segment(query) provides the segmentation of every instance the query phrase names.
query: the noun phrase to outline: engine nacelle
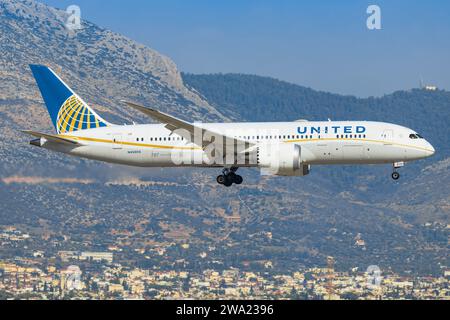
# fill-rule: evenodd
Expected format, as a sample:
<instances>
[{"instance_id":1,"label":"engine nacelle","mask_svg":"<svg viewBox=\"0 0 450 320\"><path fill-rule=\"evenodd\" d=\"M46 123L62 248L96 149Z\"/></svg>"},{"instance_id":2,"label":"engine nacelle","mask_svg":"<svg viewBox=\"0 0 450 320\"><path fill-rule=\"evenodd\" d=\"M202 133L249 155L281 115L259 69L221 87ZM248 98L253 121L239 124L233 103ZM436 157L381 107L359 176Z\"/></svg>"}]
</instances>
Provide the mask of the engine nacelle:
<instances>
[{"instance_id":1,"label":"engine nacelle","mask_svg":"<svg viewBox=\"0 0 450 320\"><path fill-rule=\"evenodd\" d=\"M295 144L269 144L258 146L257 155L258 164L261 169L262 173L269 175L288 176L307 176L310 172L310 165L306 164L303 157L302 159L302 147Z\"/></svg>"}]
</instances>

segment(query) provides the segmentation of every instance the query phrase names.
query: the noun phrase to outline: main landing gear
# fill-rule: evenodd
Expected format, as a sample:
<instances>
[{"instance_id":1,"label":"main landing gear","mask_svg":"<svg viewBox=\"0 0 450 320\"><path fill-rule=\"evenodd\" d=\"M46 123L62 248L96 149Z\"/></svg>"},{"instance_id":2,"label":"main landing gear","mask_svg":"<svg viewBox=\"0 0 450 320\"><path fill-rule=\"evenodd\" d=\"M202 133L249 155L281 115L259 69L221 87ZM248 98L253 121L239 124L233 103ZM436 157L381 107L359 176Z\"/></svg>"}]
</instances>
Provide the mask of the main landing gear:
<instances>
[{"instance_id":1,"label":"main landing gear","mask_svg":"<svg viewBox=\"0 0 450 320\"><path fill-rule=\"evenodd\" d=\"M225 168L220 176L217 177L217 181L218 183L227 187L231 187L233 184L240 185L244 182L242 176L236 174L238 168L233 168L229 169Z\"/></svg>"},{"instance_id":2,"label":"main landing gear","mask_svg":"<svg viewBox=\"0 0 450 320\"><path fill-rule=\"evenodd\" d=\"M393 168L392 179L396 181L400 179L400 175L397 171L397 169L398 169L404 166L405 165L404 162L393 163Z\"/></svg>"}]
</instances>

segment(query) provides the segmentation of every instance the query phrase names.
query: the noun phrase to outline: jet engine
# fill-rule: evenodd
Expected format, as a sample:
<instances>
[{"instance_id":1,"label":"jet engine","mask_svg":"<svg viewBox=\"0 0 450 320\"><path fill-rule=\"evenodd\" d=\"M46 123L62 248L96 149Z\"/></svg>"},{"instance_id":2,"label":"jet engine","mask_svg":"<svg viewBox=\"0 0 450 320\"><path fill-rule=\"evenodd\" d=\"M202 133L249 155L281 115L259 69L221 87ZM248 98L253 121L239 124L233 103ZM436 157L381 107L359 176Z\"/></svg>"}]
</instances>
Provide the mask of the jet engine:
<instances>
[{"instance_id":1,"label":"jet engine","mask_svg":"<svg viewBox=\"0 0 450 320\"><path fill-rule=\"evenodd\" d=\"M307 176L310 172L310 165L305 163L305 157L302 157L302 147L295 144L266 144L258 147L257 152L257 158L258 164L264 174L282 176Z\"/></svg>"}]
</instances>

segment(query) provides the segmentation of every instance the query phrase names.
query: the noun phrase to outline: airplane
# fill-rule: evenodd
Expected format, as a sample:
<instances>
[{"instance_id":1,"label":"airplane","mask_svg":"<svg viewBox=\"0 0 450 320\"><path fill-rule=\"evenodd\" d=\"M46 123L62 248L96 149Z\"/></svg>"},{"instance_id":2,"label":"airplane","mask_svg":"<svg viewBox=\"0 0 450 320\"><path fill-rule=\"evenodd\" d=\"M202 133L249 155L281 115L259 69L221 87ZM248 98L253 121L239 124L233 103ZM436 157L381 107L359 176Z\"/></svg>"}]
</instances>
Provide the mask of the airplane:
<instances>
[{"instance_id":1,"label":"airplane","mask_svg":"<svg viewBox=\"0 0 450 320\"><path fill-rule=\"evenodd\" d=\"M216 179L219 184L227 187L243 184L243 179L237 172L239 168L259 168L263 174L279 176L305 176L309 174L313 165L358 165L393 164L392 179L397 180L401 177L398 171L405 163L430 157L436 153L434 147L414 130L398 125L381 122L359 121L332 121L312 122L305 120L289 122L241 123L194 123L185 121L165 113L132 102L122 101L126 105L141 112L160 124L151 124L115 125L102 118L85 102L49 67L41 65L29 65L33 74L56 130L56 134L22 131L36 138L31 141L31 145L73 156L116 164L140 167L198 167L219 168L223 171Z\"/></svg>"}]
</instances>

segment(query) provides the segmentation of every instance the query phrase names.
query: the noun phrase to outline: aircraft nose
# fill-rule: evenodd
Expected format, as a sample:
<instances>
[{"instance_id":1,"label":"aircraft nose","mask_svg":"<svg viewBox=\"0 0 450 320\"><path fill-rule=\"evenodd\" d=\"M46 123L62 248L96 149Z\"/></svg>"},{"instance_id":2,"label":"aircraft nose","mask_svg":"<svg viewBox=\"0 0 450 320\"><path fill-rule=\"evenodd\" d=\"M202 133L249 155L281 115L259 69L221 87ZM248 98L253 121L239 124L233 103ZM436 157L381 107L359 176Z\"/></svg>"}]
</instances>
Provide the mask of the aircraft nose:
<instances>
[{"instance_id":1,"label":"aircraft nose","mask_svg":"<svg viewBox=\"0 0 450 320\"><path fill-rule=\"evenodd\" d=\"M431 156L435 155L436 151L434 147L428 142L429 148L428 146L429 151L428 151L429 153L430 158Z\"/></svg>"}]
</instances>

